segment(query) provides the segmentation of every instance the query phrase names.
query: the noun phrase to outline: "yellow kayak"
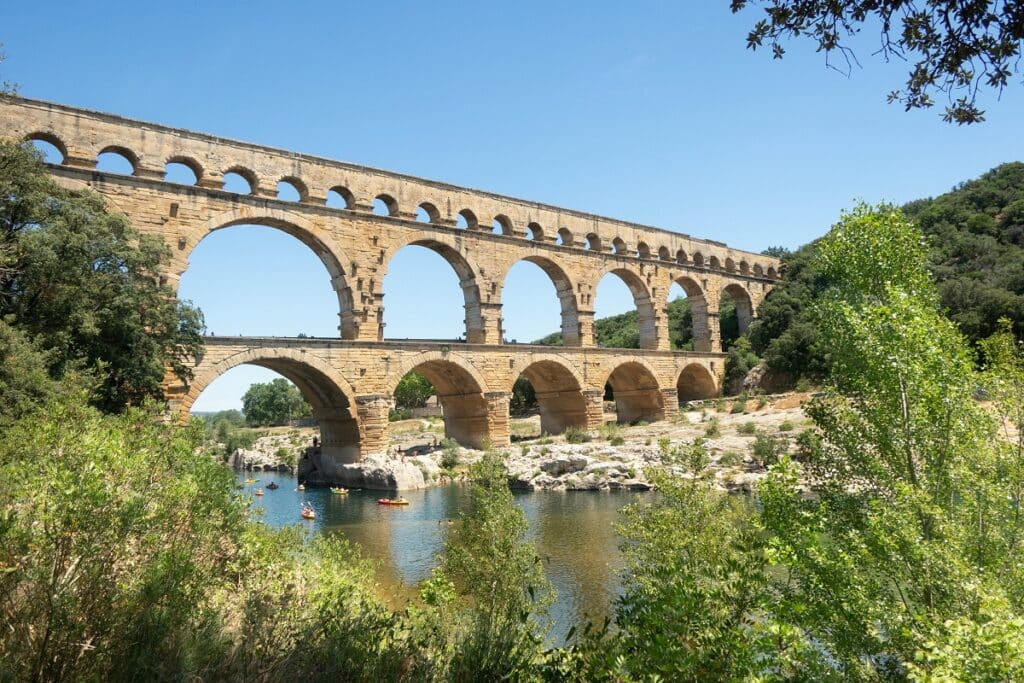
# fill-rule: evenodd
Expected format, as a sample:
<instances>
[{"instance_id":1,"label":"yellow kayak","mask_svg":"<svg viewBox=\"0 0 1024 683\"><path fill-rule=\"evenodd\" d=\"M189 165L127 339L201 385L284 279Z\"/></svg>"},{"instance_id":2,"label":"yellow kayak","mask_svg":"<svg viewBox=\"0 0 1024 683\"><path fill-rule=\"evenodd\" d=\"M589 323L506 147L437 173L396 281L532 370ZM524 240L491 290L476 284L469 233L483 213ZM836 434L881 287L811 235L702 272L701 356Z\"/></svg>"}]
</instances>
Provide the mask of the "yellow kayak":
<instances>
[{"instance_id":1,"label":"yellow kayak","mask_svg":"<svg viewBox=\"0 0 1024 683\"><path fill-rule=\"evenodd\" d=\"M348 489L342 487L340 488L336 488L332 487L331 489L332 493L340 495L346 495L349 493Z\"/></svg>"}]
</instances>

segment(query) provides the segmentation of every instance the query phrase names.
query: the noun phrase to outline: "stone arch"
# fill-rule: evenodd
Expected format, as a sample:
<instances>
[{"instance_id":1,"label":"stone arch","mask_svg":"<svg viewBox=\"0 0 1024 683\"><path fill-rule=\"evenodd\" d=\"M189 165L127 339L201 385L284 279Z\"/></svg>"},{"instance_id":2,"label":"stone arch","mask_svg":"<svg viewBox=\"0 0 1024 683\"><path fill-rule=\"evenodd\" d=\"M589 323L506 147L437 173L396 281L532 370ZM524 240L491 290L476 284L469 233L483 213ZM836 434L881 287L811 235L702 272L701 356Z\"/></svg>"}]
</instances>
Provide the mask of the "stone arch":
<instances>
[{"instance_id":1,"label":"stone arch","mask_svg":"<svg viewBox=\"0 0 1024 683\"><path fill-rule=\"evenodd\" d=\"M610 386L616 406L617 422L628 423L639 421L657 421L664 418L664 400L656 374L652 368L643 360L637 359L623 362L614 367L608 375L603 386Z\"/></svg>"},{"instance_id":2,"label":"stone arch","mask_svg":"<svg viewBox=\"0 0 1024 683\"><path fill-rule=\"evenodd\" d=\"M692 319L693 346L695 352L711 352L711 340L707 300L703 289L699 283L691 277L684 275L673 277L673 281L683 289L689 302Z\"/></svg>"},{"instance_id":3,"label":"stone arch","mask_svg":"<svg viewBox=\"0 0 1024 683\"><path fill-rule=\"evenodd\" d=\"M475 213L471 210L467 208L461 210L457 213L457 217L461 217L465 223L465 229L470 230L479 230L479 222Z\"/></svg>"},{"instance_id":4,"label":"stone arch","mask_svg":"<svg viewBox=\"0 0 1024 683\"><path fill-rule=\"evenodd\" d=\"M51 132L45 131L39 131L28 134L24 138L25 142L38 141L48 143L54 147L61 155L61 160L59 163L63 165L67 162L68 156L67 147L61 138Z\"/></svg>"},{"instance_id":5,"label":"stone arch","mask_svg":"<svg viewBox=\"0 0 1024 683\"><path fill-rule=\"evenodd\" d=\"M254 171L243 166L235 165L228 168L223 172L222 177L231 174L236 174L245 180L249 186L249 195L256 195L259 190L259 186L258 177Z\"/></svg>"},{"instance_id":6,"label":"stone arch","mask_svg":"<svg viewBox=\"0 0 1024 683\"><path fill-rule=\"evenodd\" d=\"M473 365L456 354L440 352L426 352L412 357L400 364L399 369L389 377L389 394L393 394L400 380L409 372L415 370L427 378L433 385L442 407L446 436L467 447L474 448L483 448L492 437L491 424L489 417L486 385L482 377Z\"/></svg>"},{"instance_id":7,"label":"stone arch","mask_svg":"<svg viewBox=\"0 0 1024 683\"><path fill-rule=\"evenodd\" d=\"M755 276L762 277L764 274L764 270L760 263L755 263L753 266L753 273Z\"/></svg>"},{"instance_id":8,"label":"stone arch","mask_svg":"<svg viewBox=\"0 0 1024 683\"><path fill-rule=\"evenodd\" d=\"M194 185L199 185L203 178L204 170L201 164L195 159L191 157L182 155L171 155L165 161L165 175L166 173L166 167L171 164L179 164L185 167L191 171L195 177L195 181Z\"/></svg>"},{"instance_id":9,"label":"stone arch","mask_svg":"<svg viewBox=\"0 0 1024 683\"><path fill-rule=\"evenodd\" d=\"M774 279L777 279L778 275L776 269L772 266L768 266L766 273L767 277Z\"/></svg>"},{"instance_id":10,"label":"stone arch","mask_svg":"<svg viewBox=\"0 0 1024 683\"><path fill-rule=\"evenodd\" d=\"M140 160L138 155L133 151L121 145L106 145L97 152L97 161L101 155L109 153L123 157L130 165L132 169L132 175L137 175L140 167Z\"/></svg>"},{"instance_id":11,"label":"stone arch","mask_svg":"<svg viewBox=\"0 0 1024 683\"><path fill-rule=\"evenodd\" d=\"M739 272L745 275L749 275L751 271L749 262L745 260L741 260L738 265Z\"/></svg>"},{"instance_id":12,"label":"stone arch","mask_svg":"<svg viewBox=\"0 0 1024 683\"><path fill-rule=\"evenodd\" d=\"M731 272L736 272L737 268L736 262L730 257L726 257L725 261L725 265L724 267L726 271Z\"/></svg>"},{"instance_id":13,"label":"stone arch","mask_svg":"<svg viewBox=\"0 0 1024 683\"><path fill-rule=\"evenodd\" d=\"M609 265L599 272L593 288L596 294L597 287L605 275L612 274L617 276L624 282L631 293L637 310L638 317L640 349L657 349L658 345L655 309L647 286L642 277L631 269Z\"/></svg>"},{"instance_id":14,"label":"stone arch","mask_svg":"<svg viewBox=\"0 0 1024 683\"><path fill-rule=\"evenodd\" d=\"M751 297L748 291L741 285L734 282L724 286L722 291L730 296L735 301L739 332L741 335L747 330L753 318L753 306Z\"/></svg>"},{"instance_id":15,"label":"stone arch","mask_svg":"<svg viewBox=\"0 0 1024 683\"><path fill-rule=\"evenodd\" d=\"M561 329L564 346L577 347L582 345L579 327L578 307L575 292L575 284L563 268L549 258L537 255L529 255L516 261L506 268L500 280L503 294L505 282L513 266L520 261L524 261L535 264L547 275L554 285L560 304Z\"/></svg>"},{"instance_id":16,"label":"stone arch","mask_svg":"<svg viewBox=\"0 0 1024 683\"><path fill-rule=\"evenodd\" d=\"M448 237L434 236L435 237L414 240L398 245L385 253L383 261L389 267L394 255L401 249L407 246L421 246L437 253L453 268L459 280L459 285L463 292L465 313L466 341L470 343L488 343L481 302L481 292L477 277L480 270L455 244L451 244ZM387 271L386 267L381 273L382 279ZM383 322L383 309L380 317Z\"/></svg>"},{"instance_id":17,"label":"stone arch","mask_svg":"<svg viewBox=\"0 0 1024 683\"><path fill-rule=\"evenodd\" d=\"M296 238L308 247L318 256L330 275L332 285L338 296L339 304L339 330L343 339L353 339L357 337L357 323L354 312L352 292L346 280L343 264L350 262L337 246L323 241L317 234L318 230L308 220L290 212L273 209L258 209L241 206L220 214L208 220L203 230L195 232L196 242L186 241L175 261L175 276L179 279L186 270L191 253L206 236L218 230L241 225L254 225L275 228Z\"/></svg>"},{"instance_id":18,"label":"stone arch","mask_svg":"<svg viewBox=\"0 0 1024 683\"><path fill-rule=\"evenodd\" d=\"M513 383L521 376L525 377L533 387L539 405L542 431L549 434L560 434L569 426L586 428L588 423L586 402L583 393L584 381L573 366L558 356L541 357L531 356L513 368Z\"/></svg>"},{"instance_id":19,"label":"stone arch","mask_svg":"<svg viewBox=\"0 0 1024 683\"><path fill-rule=\"evenodd\" d=\"M720 269L721 265L719 260L717 256L711 255L708 260L708 266L713 269Z\"/></svg>"},{"instance_id":20,"label":"stone arch","mask_svg":"<svg viewBox=\"0 0 1024 683\"><path fill-rule=\"evenodd\" d=\"M527 226L527 239L535 241L543 241L545 236L542 226L536 222L530 222Z\"/></svg>"},{"instance_id":21,"label":"stone arch","mask_svg":"<svg viewBox=\"0 0 1024 683\"><path fill-rule=\"evenodd\" d=\"M353 209L355 205L355 198L352 192L347 187L339 185L335 185L329 189L326 194L328 202L330 199L330 194L333 193L337 195L342 201L344 203L344 207L339 207L346 209Z\"/></svg>"},{"instance_id":22,"label":"stone arch","mask_svg":"<svg viewBox=\"0 0 1024 683\"><path fill-rule=\"evenodd\" d=\"M279 183L284 183L292 187L298 195L298 202L306 202L309 198L309 192L307 184L295 175L282 177L279 181Z\"/></svg>"},{"instance_id":23,"label":"stone arch","mask_svg":"<svg viewBox=\"0 0 1024 683\"><path fill-rule=\"evenodd\" d=\"M514 234L512 221L509 217L503 214L497 214L493 220L493 228L500 234L510 236Z\"/></svg>"},{"instance_id":24,"label":"stone arch","mask_svg":"<svg viewBox=\"0 0 1024 683\"><path fill-rule=\"evenodd\" d=\"M602 251L602 239L595 233L588 233L585 238L585 247L587 250L598 251L596 252Z\"/></svg>"},{"instance_id":25,"label":"stone arch","mask_svg":"<svg viewBox=\"0 0 1024 683\"><path fill-rule=\"evenodd\" d=\"M711 398L718 395L718 388L714 375L705 367L699 363L694 362L686 365L681 372L676 382L678 397L680 403L691 400L697 400Z\"/></svg>"},{"instance_id":26,"label":"stone arch","mask_svg":"<svg viewBox=\"0 0 1024 683\"><path fill-rule=\"evenodd\" d=\"M355 406L355 392L340 373L312 354L289 348L252 348L231 355L205 367L201 365L195 378L186 387L186 391L177 408L182 415L186 415L202 391L217 378L232 368L245 364L255 365L275 371L293 382L310 404L321 431L321 470L330 475L332 466L359 461L361 454L361 431Z\"/></svg>"},{"instance_id":27,"label":"stone arch","mask_svg":"<svg viewBox=\"0 0 1024 683\"><path fill-rule=\"evenodd\" d=\"M669 248L665 246L660 246L658 252L658 258L664 261L670 261L671 257Z\"/></svg>"},{"instance_id":28,"label":"stone arch","mask_svg":"<svg viewBox=\"0 0 1024 683\"><path fill-rule=\"evenodd\" d=\"M562 227L557 231L557 235L560 241L563 246L575 246L575 241L572 233L567 227Z\"/></svg>"},{"instance_id":29,"label":"stone arch","mask_svg":"<svg viewBox=\"0 0 1024 683\"><path fill-rule=\"evenodd\" d=\"M621 255L626 255L628 252L628 248L626 242L620 237L615 237L612 242L612 250L614 254Z\"/></svg>"},{"instance_id":30,"label":"stone arch","mask_svg":"<svg viewBox=\"0 0 1024 683\"><path fill-rule=\"evenodd\" d=\"M651 258L651 250L646 242L640 241L637 246L637 257L640 258L647 259Z\"/></svg>"},{"instance_id":31,"label":"stone arch","mask_svg":"<svg viewBox=\"0 0 1024 683\"><path fill-rule=\"evenodd\" d=\"M693 254L692 258L694 266L704 267L704 257L702 253L698 251Z\"/></svg>"},{"instance_id":32,"label":"stone arch","mask_svg":"<svg viewBox=\"0 0 1024 683\"><path fill-rule=\"evenodd\" d=\"M676 262L680 264L687 264L687 255L684 249L679 249L676 254Z\"/></svg>"},{"instance_id":33,"label":"stone arch","mask_svg":"<svg viewBox=\"0 0 1024 683\"><path fill-rule=\"evenodd\" d=\"M417 210L422 209L427 218L427 222L431 224L439 224L441 221L441 214L437 207L432 203L428 201L424 201L417 206Z\"/></svg>"},{"instance_id":34,"label":"stone arch","mask_svg":"<svg viewBox=\"0 0 1024 683\"><path fill-rule=\"evenodd\" d=\"M386 216L391 217L397 217L399 214L399 206L397 200L392 195L385 193L381 193L374 197L374 202L380 201L386 210Z\"/></svg>"}]
</instances>

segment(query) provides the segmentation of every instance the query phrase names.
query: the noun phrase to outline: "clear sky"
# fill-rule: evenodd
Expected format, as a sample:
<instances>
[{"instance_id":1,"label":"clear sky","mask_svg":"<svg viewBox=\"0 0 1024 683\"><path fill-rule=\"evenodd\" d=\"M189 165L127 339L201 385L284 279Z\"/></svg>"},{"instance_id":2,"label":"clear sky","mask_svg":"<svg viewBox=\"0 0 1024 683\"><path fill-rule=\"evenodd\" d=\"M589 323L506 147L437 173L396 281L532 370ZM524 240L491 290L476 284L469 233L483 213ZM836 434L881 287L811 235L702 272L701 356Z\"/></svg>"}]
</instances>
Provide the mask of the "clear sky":
<instances>
[{"instance_id":1,"label":"clear sky","mask_svg":"<svg viewBox=\"0 0 1024 683\"><path fill-rule=\"evenodd\" d=\"M50 2L6 3L0 35L9 59L0 67L0 78L16 82L22 94L469 186L677 230L757 252L771 245L796 247L822 234L855 199L902 201L938 194L1000 163L1024 158L1024 89L1017 83L988 108L988 122L962 129L941 122L938 110L908 113L885 102L885 93L902 85L908 65L874 58L873 31L857 45L862 65L849 78L831 71L809 43L793 43L782 62L745 48L745 34L759 16L756 7L733 17L726 0L690 2L489 3L189 2L167 3ZM213 234L198 245L180 291L204 310L209 330L221 334L337 335L338 305L321 262L299 242L270 228L236 227ZM434 253L411 246L395 256L384 285L388 337L454 337L462 332L462 302L454 272ZM524 342L559 328L554 287L534 265L521 262L506 281L504 314L508 336ZM197 410L233 408L249 382L267 379L269 371L239 367L206 389ZM624 285L611 277L598 288L598 317L633 308Z\"/></svg>"}]
</instances>

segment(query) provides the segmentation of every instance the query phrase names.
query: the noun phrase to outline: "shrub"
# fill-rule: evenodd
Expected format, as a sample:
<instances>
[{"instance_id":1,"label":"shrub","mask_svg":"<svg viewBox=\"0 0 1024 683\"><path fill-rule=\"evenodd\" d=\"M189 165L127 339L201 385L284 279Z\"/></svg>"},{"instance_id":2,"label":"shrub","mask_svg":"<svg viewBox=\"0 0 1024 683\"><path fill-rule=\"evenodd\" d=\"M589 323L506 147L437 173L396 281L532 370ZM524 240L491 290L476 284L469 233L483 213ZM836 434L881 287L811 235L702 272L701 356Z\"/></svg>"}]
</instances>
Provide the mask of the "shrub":
<instances>
[{"instance_id":1,"label":"shrub","mask_svg":"<svg viewBox=\"0 0 1024 683\"><path fill-rule=\"evenodd\" d=\"M705 429L705 436L708 438L716 438L722 435L718 418L714 417L709 420Z\"/></svg>"},{"instance_id":2,"label":"shrub","mask_svg":"<svg viewBox=\"0 0 1024 683\"><path fill-rule=\"evenodd\" d=\"M805 377L801 377L796 384L795 388L797 392L808 392L811 388L811 384L809 380Z\"/></svg>"},{"instance_id":3,"label":"shrub","mask_svg":"<svg viewBox=\"0 0 1024 683\"><path fill-rule=\"evenodd\" d=\"M762 396L758 398L757 405L757 409L763 409L768 403L768 401L766 397Z\"/></svg>"},{"instance_id":4,"label":"shrub","mask_svg":"<svg viewBox=\"0 0 1024 683\"><path fill-rule=\"evenodd\" d=\"M716 412L723 412L726 410L728 403L726 399L720 397L715 403L714 408Z\"/></svg>"},{"instance_id":5,"label":"shrub","mask_svg":"<svg viewBox=\"0 0 1024 683\"><path fill-rule=\"evenodd\" d=\"M749 421L742 424L737 427L737 433L745 435L753 435L757 433L757 428L756 423L752 421Z\"/></svg>"},{"instance_id":6,"label":"shrub","mask_svg":"<svg viewBox=\"0 0 1024 683\"><path fill-rule=\"evenodd\" d=\"M529 446L525 445L521 445L521 456L526 456L529 454L530 450Z\"/></svg>"},{"instance_id":7,"label":"shrub","mask_svg":"<svg viewBox=\"0 0 1024 683\"><path fill-rule=\"evenodd\" d=\"M739 399L733 402L730 413L735 414L740 414L746 412L746 399Z\"/></svg>"},{"instance_id":8,"label":"shrub","mask_svg":"<svg viewBox=\"0 0 1024 683\"><path fill-rule=\"evenodd\" d=\"M410 419L412 418L412 414L411 410L402 408L390 410L388 419L393 422Z\"/></svg>"},{"instance_id":9,"label":"shrub","mask_svg":"<svg viewBox=\"0 0 1024 683\"><path fill-rule=\"evenodd\" d=\"M719 464L725 466L735 466L743 463L744 459L743 454L736 451L727 451L719 458Z\"/></svg>"},{"instance_id":10,"label":"shrub","mask_svg":"<svg viewBox=\"0 0 1024 683\"><path fill-rule=\"evenodd\" d=\"M785 450L785 441L779 437L765 433L759 433L755 438L753 449L753 453L756 459L760 461L766 467L773 465L777 462L779 457Z\"/></svg>"},{"instance_id":11,"label":"shrub","mask_svg":"<svg viewBox=\"0 0 1024 683\"><path fill-rule=\"evenodd\" d=\"M794 425L792 421L786 420L780 424L778 428L780 432L788 432L794 430Z\"/></svg>"},{"instance_id":12,"label":"shrub","mask_svg":"<svg viewBox=\"0 0 1024 683\"><path fill-rule=\"evenodd\" d=\"M564 437L566 442L575 444L589 442L591 438L590 434L583 430L575 426L570 426L565 430Z\"/></svg>"},{"instance_id":13,"label":"shrub","mask_svg":"<svg viewBox=\"0 0 1024 683\"><path fill-rule=\"evenodd\" d=\"M616 422L609 422L601 425L600 432L601 438L610 441L615 437L621 436L621 428Z\"/></svg>"},{"instance_id":14,"label":"shrub","mask_svg":"<svg viewBox=\"0 0 1024 683\"><path fill-rule=\"evenodd\" d=\"M615 435L609 439L610 446L622 446L625 442L624 438L620 435Z\"/></svg>"}]
</instances>

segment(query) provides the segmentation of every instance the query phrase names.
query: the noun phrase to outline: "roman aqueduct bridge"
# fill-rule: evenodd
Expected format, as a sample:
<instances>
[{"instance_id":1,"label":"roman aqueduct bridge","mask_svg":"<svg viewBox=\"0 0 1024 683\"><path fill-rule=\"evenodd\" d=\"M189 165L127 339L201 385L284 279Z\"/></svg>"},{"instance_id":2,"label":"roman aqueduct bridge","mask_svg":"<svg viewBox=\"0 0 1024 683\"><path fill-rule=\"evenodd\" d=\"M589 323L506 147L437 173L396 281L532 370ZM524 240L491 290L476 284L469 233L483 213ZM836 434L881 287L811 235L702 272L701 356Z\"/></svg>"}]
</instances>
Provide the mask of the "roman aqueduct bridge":
<instances>
[{"instance_id":1,"label":"roman aqueduct bridge","mask_svg":"<svg viewBox=\"0 0 1024 683\"><path fill-rule=\"evenodd\" d=\"M8 97L0 101L0 136L52 144L63 159L48 166L55 179L70 187L89 187L103 196L111 209L125 214L139 232L161 236L174 252L165 280L174 287L188 266L190 252L211 232L235 225L267 225L294 236L313 250L325 265L338 298L339 336L335 338L206 337L206 351L188 385L169 379L165 390L173 409L187 413L201 391L219 375L242 363L265 366L292 380L310 401L322 430L324 453L343 463L386 450L388 407L396 384L406 372L417 368L435 385L444 410L446 433L466 445L509 444L508 409L513 382L524 374L537 391L545 431L556 433L571 425L594 429L602 420L602 399L607 384L613 389L619 421L660 420L676 410L678 400L718 395L724 370L717 315L723 295L734 299L742 331L780 274L778 260L688 235L371 168L40 101ZM407 245L421 245L441 255L458 274L465 307L465 339L446 341L396 341L385 338L383 282L392 255ZM536 264L551 278L560 301L563 348L503 343L501 291L508 271L522 259ZM640 323L640 350L597 348L594 342L594 299L598 282L609 272L621 278L632 292ZM666 302L673 282L685 289L693 314L694 352L670 349ZM97 171L97 157L113 151L130 163L131 175ZM168 164L184 164L196 178L191 186L166 180ZM250 189L247 194L224 190L225 175L240 175ZM298 200L279 198L279 184L291 185Z\"/></svg>"}]
</instances>

